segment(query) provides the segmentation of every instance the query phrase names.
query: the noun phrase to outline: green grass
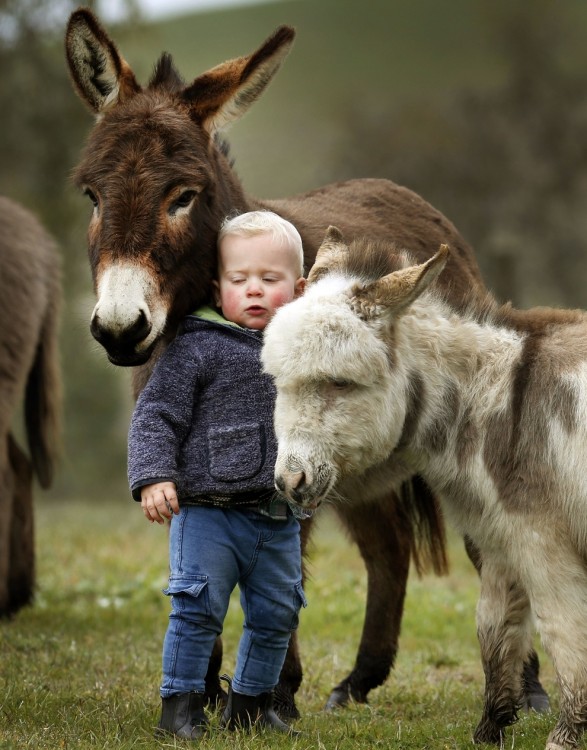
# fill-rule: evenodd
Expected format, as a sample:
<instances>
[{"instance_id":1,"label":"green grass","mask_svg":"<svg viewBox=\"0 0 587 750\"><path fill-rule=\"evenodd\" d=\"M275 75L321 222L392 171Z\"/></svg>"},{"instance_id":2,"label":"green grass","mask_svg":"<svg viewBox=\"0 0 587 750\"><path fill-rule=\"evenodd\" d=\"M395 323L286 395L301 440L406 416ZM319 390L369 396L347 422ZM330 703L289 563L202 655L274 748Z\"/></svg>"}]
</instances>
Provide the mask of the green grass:
<instances>
[{"instance_id":1,"label":"green grass","mask_svg":"<svg viewBox=\"0 0 587 750\"><path fill-rule=\"evenodd\" d=\"M153 740L152 731L158 717L161 642L166 625L168 602L160 592L166 577L166 532L145 522L138 507L129 502L96 504L41 502L37 502L38 592L36 603L10 621L0 623L0 749L5 750L77 748L155 748L186 747L185 743ZM473 622L478 581L458 539L450 539L452 571L447 578L411 577L397 667L385 685L371 693L369 706L357 705L333 715L321 711L330 690L346 673L353 663L364 611L365 573L357 551L348 545L334 518L326 514L321 520L313 546L310 580L306 588L310 606L302 613L300 638L306 676L297 699L303 718L296 724L303 734L295 740L273 735L227 735L217 729L217 717L213 718L211 736L201 743L203 748L286 748L328 750L381 747L424 750L471 747L471 733L479 716L482 694L482 676ZM535 749L543 747L554 716L524 716L508 735L507 747ZM232 600L225 631L226 670L231 673L241 622L237 599ZM556 701L552 670L543 656L543 681Z\"/></svg>"}]
</instances>

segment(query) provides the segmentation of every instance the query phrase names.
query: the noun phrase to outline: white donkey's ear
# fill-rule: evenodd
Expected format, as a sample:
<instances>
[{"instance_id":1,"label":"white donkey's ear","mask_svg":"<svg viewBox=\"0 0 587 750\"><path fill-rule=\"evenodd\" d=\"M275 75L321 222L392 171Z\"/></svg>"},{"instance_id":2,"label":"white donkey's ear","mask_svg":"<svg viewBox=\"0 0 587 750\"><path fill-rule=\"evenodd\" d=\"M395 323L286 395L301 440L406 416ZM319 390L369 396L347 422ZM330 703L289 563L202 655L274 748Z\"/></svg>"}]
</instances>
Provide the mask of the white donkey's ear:
<instances>
[{"instance_id":1,"label":"white donkey's ear","mask_svg":"<svg viewBox=\"0 0 587 750\"><path fill-rule=\"evenodd\" d=\"M94 113L99 116L107 109L132 97L141 90L133 72L92 12L86 8L81 8L70 15L65 37L65 46L68 65L72 80L79 96Z\"/></svg>"},{"instance_id":2,"label":"white donkey's ear","mask_svg":"<svg viewBox=\"0 0 587 750\"><path fill-rule=\"evenodd\" d=\"M348 247L345 242L342 232L336 227L331 225L328 228L322 243L319 248L313 265L308 275L308 283L313 283L330 271L336 268L344 259L348 252Z\"/></svg>"},{"instance_id":3,"label":"white donkey's ear","mask_svg":"<svg viewBox=\"0 0 587 750\"><path fill-rule=\"evenodd\" d=\"M449 254L449 246L443 244L434 256L424 263L393 272L376 281L361 287L355 287L350 303L356 313L365 319L386 314L396 316L409 307L436 279L445 267Z\"/></svg>"},{"instance_id":4,"label":"white donkey's ear","mask_svg":"<svg viewBox=\"0 0 587 750\"><path fill-rule=\"evenodd\" d=\"M233 59L218 65L196 78L182 93L183 99L189 107L192 118L200 123L211 135L227 127L242 116L263 92L283 62L290 50L295 36L295 30L288 26L280 26L256 51L249 55Z\"/></svg>"}]
</instances>

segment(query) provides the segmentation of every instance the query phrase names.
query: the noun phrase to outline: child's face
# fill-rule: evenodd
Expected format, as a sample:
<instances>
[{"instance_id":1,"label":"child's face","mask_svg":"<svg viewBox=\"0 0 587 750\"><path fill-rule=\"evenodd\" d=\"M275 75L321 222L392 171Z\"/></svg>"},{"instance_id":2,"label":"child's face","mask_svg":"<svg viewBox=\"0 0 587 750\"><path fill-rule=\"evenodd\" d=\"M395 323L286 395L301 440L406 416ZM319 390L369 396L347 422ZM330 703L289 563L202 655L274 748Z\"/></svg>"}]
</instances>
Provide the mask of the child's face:
<instances>
[{"instance_id":1,"label":"child's face","mask_svg":"<svg viewBox=\"0 0 587 750\"><path fill-rule=\"evenodd\" d=\"M251 237L226 236L221 242L219 250L219 281L214 283L215 302L221 308L225 318L244 327L259 330L264 329L276 310L282 305L291 301L302 292L305 282L304 278L298 278L294 252L290 248L276 244L270 233Z\"/></svg>"}]
</instances>

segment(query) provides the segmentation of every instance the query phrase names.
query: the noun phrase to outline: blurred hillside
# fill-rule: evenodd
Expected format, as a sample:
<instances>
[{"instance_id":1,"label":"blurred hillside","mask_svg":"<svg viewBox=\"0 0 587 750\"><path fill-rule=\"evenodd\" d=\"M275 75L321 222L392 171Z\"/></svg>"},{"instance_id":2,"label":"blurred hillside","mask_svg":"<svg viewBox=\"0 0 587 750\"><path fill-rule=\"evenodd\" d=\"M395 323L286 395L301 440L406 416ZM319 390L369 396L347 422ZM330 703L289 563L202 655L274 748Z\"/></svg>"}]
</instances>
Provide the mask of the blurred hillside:
<instances>
[{"instance_id":1,"label":"blurred hillside","mask_svg":"<svg viewBox=\"0 0 587 750\"><path fill-rule=\"evenodd\" d=\"M485 277L498 296L521 305L546 304L587 307L585 286L587 245L587 5L581 0L555 4L544 0L452 0L449 4L430 0L371 0L285 0L244 8L203 13L147 25L137 16L109 31L140 80L145 83L160 52L169 51L187 81L223 60L253 51L280 23L295 25L298 35L291 55L263 97L229 134L238 173L250 192L261 197L277 197L310 189L334 180L360 176L384 176L415 189L450 218L475 248ZM131 408L128 372L111 367L87 330L93 299L85 247L85 230L90 204L73 190L68 178L93 119L74 94L66 73L62 38L68 14L78 3L43 0L0 0L0 191L33 209L58 239L63 253L66 302L62 328L63 363L66 383L66 455L54 494L64 497L128 496L125 478L126 429Z\"/></svg>"}]
</instances>

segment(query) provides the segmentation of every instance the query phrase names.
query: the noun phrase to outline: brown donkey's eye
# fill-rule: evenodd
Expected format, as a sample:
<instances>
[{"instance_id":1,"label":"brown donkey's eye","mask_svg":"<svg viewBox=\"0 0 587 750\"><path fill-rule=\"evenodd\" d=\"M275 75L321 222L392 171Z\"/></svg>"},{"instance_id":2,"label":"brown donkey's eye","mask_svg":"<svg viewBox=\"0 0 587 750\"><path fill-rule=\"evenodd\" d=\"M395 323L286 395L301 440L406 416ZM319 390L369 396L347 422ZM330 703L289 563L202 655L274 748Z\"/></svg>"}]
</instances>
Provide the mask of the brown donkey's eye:
<instances>
[{"instance_id":1,"label":"brown donkey's eye","mask_svg":"<svg viewBox=\"0 0 587 750\"><path fill-rule=\"evenodd\" d=\"M197 190L186 190L169 206L169 214L174 215L179 209L186 208L192 203L194 199L197 194Z\"/></svg>"},{"instance_id":2,"label":"brown donkey's eye","mask_svg":"<svg viewBox=\"0 0 587 750\"><path fill-rule=\"evenodd\" d=\"M86 187L83 192L90 200L94 206L94 207L98 207L99 202L96 196L92 190L90 188Z\"/></svg>"}]
</instances>

